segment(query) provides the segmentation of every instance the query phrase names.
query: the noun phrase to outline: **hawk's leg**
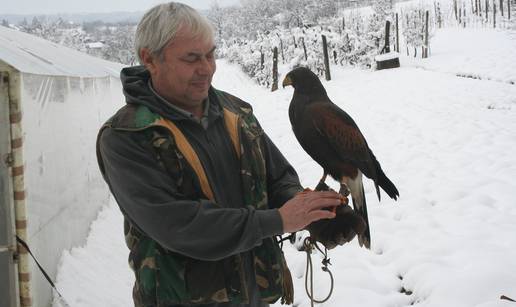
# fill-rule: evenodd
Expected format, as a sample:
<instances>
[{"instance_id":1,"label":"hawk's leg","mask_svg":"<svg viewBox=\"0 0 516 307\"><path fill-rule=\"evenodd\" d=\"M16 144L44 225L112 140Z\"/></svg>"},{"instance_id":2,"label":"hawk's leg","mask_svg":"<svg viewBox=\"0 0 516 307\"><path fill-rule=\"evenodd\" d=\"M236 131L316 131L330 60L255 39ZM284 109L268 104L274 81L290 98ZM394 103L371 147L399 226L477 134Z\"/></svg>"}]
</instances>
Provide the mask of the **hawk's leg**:
<instances>
[{"instance_id":1,"label":"hawk's leg","mask_svg":"<svg viewBox=\"0 0 516 307\"><path fill-rule=\"evenodd\" d=\"M327 177L327 173L325 170L324 173L318 184L315 189L315 191L328 191L330 189L328 185L325 182L325 181Z\"/></svg>"},{"instance_id":2,"label":"hawk's leg","mask_svg":"<svg viewBox=\"0 0 516 307\"><path fill-rule=\"evenodd\" d=\"M342 182L340 184L340 188L339 193L342 195L346 197L350 194L350 190L346 183Z\"/></svg>"}]
</instances>

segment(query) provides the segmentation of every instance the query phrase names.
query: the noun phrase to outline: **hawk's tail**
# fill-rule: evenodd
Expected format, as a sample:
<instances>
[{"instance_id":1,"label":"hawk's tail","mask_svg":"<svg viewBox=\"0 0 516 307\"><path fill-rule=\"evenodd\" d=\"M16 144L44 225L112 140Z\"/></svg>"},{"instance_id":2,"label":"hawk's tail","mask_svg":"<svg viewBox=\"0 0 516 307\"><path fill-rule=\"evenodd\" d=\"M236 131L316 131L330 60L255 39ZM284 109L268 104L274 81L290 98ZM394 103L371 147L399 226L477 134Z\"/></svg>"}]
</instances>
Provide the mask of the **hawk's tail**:
<instances>
[{"instance_id":1,"label":"hawk's tail","mask_svg":"<svg viewBox=\"0 0 516 307\"><path fill-rule=\"evenodd\" d=\"M358 239L360 246L364 246L369 249L370 249L371 240L366 201L362 180L362 176L359 172L359 175L353 180L349 180L349 187L351 191L351 195L353 203L353 207L356 213L360 215L366 224L365 231L358 235Z\"/></svg>"},{"instance_id":2,"label":"hawk's tail","mask_svg":"<svg viewBox=\"0 0 516 307\"><path fill-rule=\"evenodd\" d=\"M397 197L399 197L399 192L396 187L390 179L380 170L379 176L378 179L378 184L392 199L397 200Z\"/></svg>"}]
</instances>

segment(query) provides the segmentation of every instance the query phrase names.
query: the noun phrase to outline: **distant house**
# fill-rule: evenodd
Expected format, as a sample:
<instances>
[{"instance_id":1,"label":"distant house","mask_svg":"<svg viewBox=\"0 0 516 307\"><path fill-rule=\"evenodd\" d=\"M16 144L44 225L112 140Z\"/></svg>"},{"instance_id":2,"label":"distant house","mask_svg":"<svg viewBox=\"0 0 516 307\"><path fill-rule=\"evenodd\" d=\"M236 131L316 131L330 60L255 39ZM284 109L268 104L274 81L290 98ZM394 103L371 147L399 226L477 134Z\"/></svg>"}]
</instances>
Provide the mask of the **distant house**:
<instances>
[{"instance_id":1,"label":"distant house","mask_svg":"<svg viewBox=\"0 0 516 307\"><path fill-rule=\"evenodd\" d=\"M108 203L109 193L99 173L95 156L95 144L96 134L100 126L114 110L123 104L119 75L122 65L90 56L31 35L0 26L0 114L0 306L27 306L50 307L52 296L51 288L25 249L16 244L16 235L25 241L51 278L55 279L59 260L63 251L85 243L90 223L95 219L100 208Z\"/></svg>"},{"instance_id":2,"label":"distant house","mask_svg":"<svg viewBox=\"0 0 516 307\"><path fill-rule=\"evenodd\" d=\"M101 42L92 42L87 44L87 48L92 49L100 49L104 48L105 44Z\"/></svg>"},{"instance_id":3,"label":"distant house","mask_svg":"<svg viewBox=\"0 0 516 307\"><path fill-rule=\"evenodd\" d=\"M91 42L86 44L86 49L87 53L93 56L97 57L101 57L102 54L106 46L103 42L98 41L96 42Z\"/></svg>"}]
</instances>

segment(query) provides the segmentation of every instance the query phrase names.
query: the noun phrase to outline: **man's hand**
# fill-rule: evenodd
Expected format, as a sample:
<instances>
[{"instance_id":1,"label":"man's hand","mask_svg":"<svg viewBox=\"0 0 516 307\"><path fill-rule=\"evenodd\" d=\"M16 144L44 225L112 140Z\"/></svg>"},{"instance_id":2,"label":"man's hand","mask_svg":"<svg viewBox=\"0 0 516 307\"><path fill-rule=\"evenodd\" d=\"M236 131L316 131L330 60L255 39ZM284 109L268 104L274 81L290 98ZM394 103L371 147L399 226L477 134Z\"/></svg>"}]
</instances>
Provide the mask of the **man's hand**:
<instances>
[{"instance_id":1,"label":"man's hand","mask_svg":"<svg viewBox=\"0 0 516 307\"><path fill-rule=\"evenodd\" d=\"M347 199L343 196L333 191L324 191L320 192L316 191L305 191L298 194L283 205L279 210L279 212L283 222L283 232L294 232L302 229L311 223L323 219L333 219L336 215L334 212L327 209L332 209L344 203L347 203Z\"/></svg>"}]
</instances>

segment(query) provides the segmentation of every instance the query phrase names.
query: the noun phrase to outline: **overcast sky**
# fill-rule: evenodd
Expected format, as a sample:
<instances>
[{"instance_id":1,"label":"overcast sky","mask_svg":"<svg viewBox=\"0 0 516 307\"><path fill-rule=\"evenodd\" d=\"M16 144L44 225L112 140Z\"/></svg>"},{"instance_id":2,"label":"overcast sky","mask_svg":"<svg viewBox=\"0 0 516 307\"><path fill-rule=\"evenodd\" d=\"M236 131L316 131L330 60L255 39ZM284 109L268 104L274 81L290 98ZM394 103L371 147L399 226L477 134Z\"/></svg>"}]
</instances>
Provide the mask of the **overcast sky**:
<instances>
[{"instance_id":1,"label":"overcast sky","mask_svg":"<svg viewBox=\"0 0 516 307\"><path fill-rule=\"evenodd\" d=\"M144 11L150 8L157 3L169 2L165 0L74 0L0 0L0 14L45 14L68 13L99 13L121 11L131 12L138 11ZM182 2L198 9L208 9L215 0L175 0L178 2ZM220 6L238 4L240 0L216 0Z\"/></svg>"}]
</instances>

